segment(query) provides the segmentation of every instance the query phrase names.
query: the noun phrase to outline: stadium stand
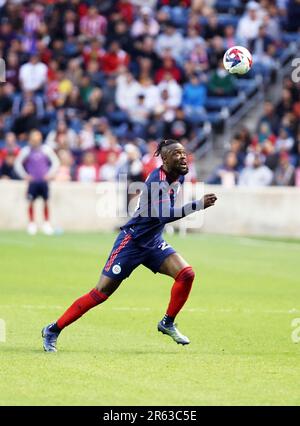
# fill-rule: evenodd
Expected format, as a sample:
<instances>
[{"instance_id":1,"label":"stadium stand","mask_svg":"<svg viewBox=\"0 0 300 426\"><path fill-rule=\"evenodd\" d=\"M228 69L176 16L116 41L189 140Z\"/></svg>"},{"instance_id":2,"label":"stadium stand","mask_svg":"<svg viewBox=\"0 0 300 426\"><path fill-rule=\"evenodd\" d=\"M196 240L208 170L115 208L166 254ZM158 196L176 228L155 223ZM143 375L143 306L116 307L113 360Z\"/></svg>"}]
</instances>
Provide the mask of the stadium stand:
<instances>
[{"instance_id":1,"label":"stadium stand","mask_svg":"<svg viewBox=\"0 0 300 426\"><path fill-rule=\"evenodd\" d=\"M176 137L192 151L191 162L211 148L212 134L235 126L250 109L263 99L263 92L281 76L299 46L299 2L292 0L249 2L237 0L208 1L194 0L151 0L85 1L75 0L3 1L0 6L0 56L6 59L6 83L0 85L0 177L13 179L17 178L13 165L20 148L26 145L29 131L35 128L41 129L46 143L55 149L61 162L57 180L75 180L84 181L115 180L121 170L135 170L136 178L157 165L149 156L153 149L153 142L165 137ZM256 134L250 136L246 142L243 135L237 134L232 138L230 153L226 153L224 162L207 181L229 185L246 181L241 178L245 165L249 176L255 163L271 170L272 178L270 182L279 185L300 185L299 162L300 147L299 108L299 86L285 78L281 102L274 108L266 101L264 116L258 124ZM224 71L221 62L225 49L236 44L242 44L252 51L255 65L245 78L234 78Z\"/></svg>"}]
</instances>

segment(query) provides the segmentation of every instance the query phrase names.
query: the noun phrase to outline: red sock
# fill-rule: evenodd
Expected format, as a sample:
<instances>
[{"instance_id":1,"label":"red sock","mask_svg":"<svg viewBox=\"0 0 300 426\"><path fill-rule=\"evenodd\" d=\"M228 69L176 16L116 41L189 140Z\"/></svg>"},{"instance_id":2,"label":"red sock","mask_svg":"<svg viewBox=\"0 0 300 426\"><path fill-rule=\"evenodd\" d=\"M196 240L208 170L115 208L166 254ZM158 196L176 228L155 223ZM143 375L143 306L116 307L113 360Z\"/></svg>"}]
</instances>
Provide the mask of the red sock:
<instances>
[{"instance_id":1,"label":"red sock","mask_svg":"<svg viewBox=\"0 0 300 426\"><path fill-rule=\"evenodd\" d=\"M49 208L47 202L45 202L44 205L44 220L47 221L49 220Z\"/></svg>"},{"instance_id":2,"label":"red sock","mask_svg":"<svg viewBox=\"0 0 300 426\"><path fill-rule=\"evenodd\" d=\"M176 277L175 281L171 290L171 296L169 304L167 311L167 315L174 319L184 305L189 295L195 275L191 266L189 266L184 268L180 271Z\"/></svg>"},{"instance_id":3,"label":"red sock","mask_svg":"<svg viewBox=\"0 0 300 426\"><path fill-rule=\"evenodd\" d=\"M34 221L34 211L33 204L34 203L30 202L28 208L28 213L29 221L32 222Z\"/></svg>"},{"instance_id":4,"label":"red sock","mask_svg":"<svg viewBox=\"0 0 300 426\"><path fill-rule=\"evenodd\" d=\"M92 308L104 302L108 297L107 295L101 292L96 289L93 289L88 293L84 295L75 301L56 322L57 326L62 329L69 325L78 319L85 313Z\"/></svg>"}]
</instances>

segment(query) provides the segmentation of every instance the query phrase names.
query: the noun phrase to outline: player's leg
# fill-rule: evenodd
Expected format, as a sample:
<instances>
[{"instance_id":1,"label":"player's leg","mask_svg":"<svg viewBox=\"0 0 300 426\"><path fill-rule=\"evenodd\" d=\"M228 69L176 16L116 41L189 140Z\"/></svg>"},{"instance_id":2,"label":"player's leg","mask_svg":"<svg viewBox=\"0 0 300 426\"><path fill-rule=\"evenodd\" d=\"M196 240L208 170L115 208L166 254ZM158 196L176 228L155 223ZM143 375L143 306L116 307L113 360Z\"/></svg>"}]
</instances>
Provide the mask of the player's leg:
<instances>
[{"instance_id":1,"label":"player's leg","mask_svg":"<svg viewBox=\"0 0 300 426\"><path fill-rule=\"evenodd\" d=\"M56 322L45 327L42 331L42 336L44 339L44 350L48 352L56 352L56 345L57 339L61 331L84 315L88 311L93 308L106 301L111 294L118 288L122 281L117 281L102 274L96 287L87 293L75 300L69 308L60 316Z\"/></svg>"},{"instance_id":2,"label":"player's leg","mask_svg":"<svg viewBox=\"0 0 300 426\"><path fill-rule=\"evenodd\" d=\"M167 322L174 322L175 318L182 308L187 300L191 290L195 274L191 266L177 253L173 253L165 259L160 268L159 272L166 275L171 276L175 280L171 290L171 294L169 303L164 319Z\"/></svg>"},{"instance_id":3,"label":"player's leg","mask_svg":"<svg viewBox=\"0 0 300 426\"><path fill-rule=\"evenodd\" d=\"M54 231L49 220L49 201L48 203L49 195L49 186L48 182L44 181L40 183L40 196L42 197L43 201L43 212L44 220L43 229L43 233L47 235L52 235Z\"/></svg>"},{"instance_id":4,"label":"player's leg","mask_svg":"<svg viewBox=\"0 0 300 426\"><path fill-rule=\"evenodd\" d=\"M171 289L170 301L163 319L158 324L158 331L170 336L176 343L184 345L190 343L189 337L185 336L179 331L174 323L175 318L186 302L190 293L195 275L191 266L177 253L173 253L164 260L160 268L159 272L172 277L175 280Z\"/></svg>"},{"instance_id":5,"label":"player's leg","mask_svg":"<svg viewBox=\"0 0 300 426\"><path fill-rule=\"evenodd\" d=\"M171 290L171 294L169 304L165 315L162 320L158 323L158 330L172 337L175 342L182 344L186 344L190 343L189 339L180 333L174 324L174 319L180 311L188 298L194 278L194 273L192 267L168 244L162 240L158 242L157 246L149 251L146 262L143 264L155 273L158 272L170 276L175 280Z\"/></svg>"},{"instance_id":6,"label":"player's leg","mask_svg":"<svg viewBox=\"0 0 300 426\"><path fill-rule=\"evenodd\" d=\"M33 235L37 234L37 226L35 222L34 202L36 198L36 189L35 182L30 182L28 186L27 194L28 206L28 225L27 230L28 234Z\"/></svg>"},{"instance_id":7,"label":"player's leg","mask_svg":"<svg viewBox=\"0 0 300 426\"><path fill-rule=\"evenodd\" d=\"M56 341L61 331L66 327L71 324L92 308L106 301L111 294L118 288L122 281L130 275L132 271L138 264L138 250L132 241L130 236L121 232L117 238L109 257L104 267L98 283L91 291L77 299L73 303L56 322L45 327L42 331L42 335L44 339L44 350L50 352L56 352Z\"/></svg>"}]
</instances>

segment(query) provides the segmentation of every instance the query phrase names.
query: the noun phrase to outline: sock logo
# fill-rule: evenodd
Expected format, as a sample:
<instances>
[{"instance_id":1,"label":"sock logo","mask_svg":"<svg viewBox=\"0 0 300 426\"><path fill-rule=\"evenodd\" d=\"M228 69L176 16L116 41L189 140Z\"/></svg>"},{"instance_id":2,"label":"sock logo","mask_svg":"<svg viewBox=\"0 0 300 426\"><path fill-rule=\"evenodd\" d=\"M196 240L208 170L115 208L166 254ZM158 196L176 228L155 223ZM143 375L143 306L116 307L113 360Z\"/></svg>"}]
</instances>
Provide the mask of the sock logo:
<instances>
[{"instance_id":1,"label":"sock logo","mask_svg":"<svg viewBox=\"0 0 300 426\"><path fill-rule=\"evenodd\" d=\"M113 266L112 271L114 274L119 274L121 271L121 266L118 264L117 264Z\"/></svg>"}]
</instances>

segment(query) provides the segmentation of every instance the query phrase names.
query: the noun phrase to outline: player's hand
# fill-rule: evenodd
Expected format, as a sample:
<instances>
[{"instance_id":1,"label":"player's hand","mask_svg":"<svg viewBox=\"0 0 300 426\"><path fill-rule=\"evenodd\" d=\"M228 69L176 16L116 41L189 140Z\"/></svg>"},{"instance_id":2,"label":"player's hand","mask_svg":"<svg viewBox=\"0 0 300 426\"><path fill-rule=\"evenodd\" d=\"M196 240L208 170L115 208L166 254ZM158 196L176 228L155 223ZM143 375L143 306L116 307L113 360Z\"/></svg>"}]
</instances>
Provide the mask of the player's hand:
<instances>
[{"instance_id":1,"label":"player's hand","mask_svg":"<svg viewBox=\"0 0 300 426\"><path fill-rule=\"evenodd\" d=\"M214 205L217 199L216 195L211 193L212 194L205 194L203 200L203 205L204 209L205 209Z\"/></svg>"},{"instance_id":2,"label":"player's hand","mask_svg":"<svg viewBox=\"0 0 300 426\"><path fill-rule=\"evenodd\" d=\"M32 182L33 181L33 177L29 175L28 174L25 178L25 181L28 182Z\"/></svg>"}]
</instances>

